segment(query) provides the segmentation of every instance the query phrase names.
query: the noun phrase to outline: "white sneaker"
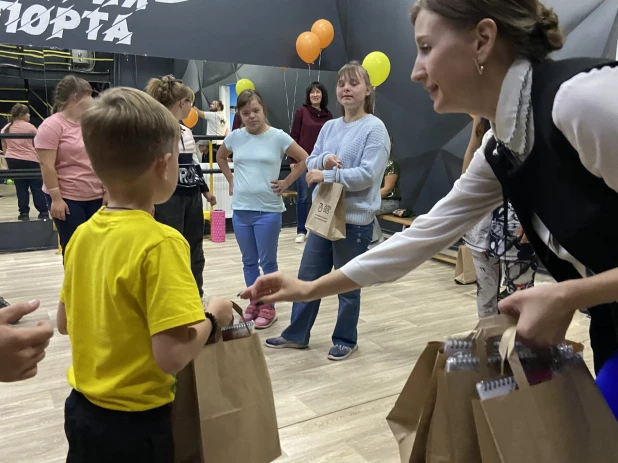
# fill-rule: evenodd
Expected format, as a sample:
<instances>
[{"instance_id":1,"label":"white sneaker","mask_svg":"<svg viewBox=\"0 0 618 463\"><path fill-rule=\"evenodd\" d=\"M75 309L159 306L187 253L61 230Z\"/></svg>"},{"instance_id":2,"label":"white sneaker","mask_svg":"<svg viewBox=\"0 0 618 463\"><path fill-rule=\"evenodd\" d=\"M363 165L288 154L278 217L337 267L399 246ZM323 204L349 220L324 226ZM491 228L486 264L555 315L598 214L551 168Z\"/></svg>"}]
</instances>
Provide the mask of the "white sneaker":
<instances>
[{"instance_id":1,"label":"white sneaker","mask_svg":"<svg viewBox=\"0 0 618 463\"><path fill-rule=\"evenodd\" d=\"M300 244L304 243L306 240L306 235L304 234L298 234L295 240L295 243Z\"/></svg>"}]
</instances>

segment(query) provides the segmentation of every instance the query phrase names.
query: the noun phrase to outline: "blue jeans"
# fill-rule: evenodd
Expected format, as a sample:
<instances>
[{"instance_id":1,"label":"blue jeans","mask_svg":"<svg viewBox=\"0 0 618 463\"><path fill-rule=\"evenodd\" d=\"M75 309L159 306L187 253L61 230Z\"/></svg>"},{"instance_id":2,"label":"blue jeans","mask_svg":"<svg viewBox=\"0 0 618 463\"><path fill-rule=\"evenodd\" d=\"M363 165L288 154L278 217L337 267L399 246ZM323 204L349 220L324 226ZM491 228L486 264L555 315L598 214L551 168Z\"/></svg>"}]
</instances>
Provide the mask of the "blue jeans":
<instances>
[{"instance_id":1,"label":"blue jeans","mask_svg":"<svg viewBox=\"0 0 618 463\"><path fill-rule=\"evenodd\" d=\"M278 240L282 225L282 213L276 213L240 210L234 212L232 221L236 238L241 251L242 257L244 276L247 287L252 286L260 275L260 266L264 274L274 273L278 270L277 257Z\"/></svg>"},{"instance_id":2,"label":"blue jeans","mask_svg":"<svg viewBox=\"0 0 618 463\"><path fill-rule=\"evenodd\" d=\"M363 226L346 224L346 239L332 242L311 233L306 242L298 277L301 281L313 281L329 273L333 268L338 269L366 251L372 239L373 223ZM338 318L332 338L333 344L354 347L357 342L357 327L360 311L360 289L338 295L339 302ZM309 302L294 303L292 308L291 325L280 335L285 339L304 346L309 343L311 329L319 311L321 300Z\"/></svg>"},{"instance_id":3,"label":"blue jeans","mask_svg":"<svg viewBox=\"0 0 618 463\"><path fill-rule=\"evenodd\" d=\"M55 225L58 233L63 254L70 239L78 226L84 223L98 211L102 206L102 198L88 201L77 201L63 198L69 209L70 214L67 214L65 220L53 219ZM50 211L52 200L48 194L44 194Z\"/></svg>"},{"instance_id":4,"label":"blue jeans","mask_svg":"<svg viewBox=\"0 0 618 463\"><path fill-rule=\"evenodd\" d=\"M297 234L307 234L306 223L307 218L308 214L308 186L306 180L306 171L303 175L296 180L297 201L296 205L297 221Z\"/></svg>"}]
</instances>

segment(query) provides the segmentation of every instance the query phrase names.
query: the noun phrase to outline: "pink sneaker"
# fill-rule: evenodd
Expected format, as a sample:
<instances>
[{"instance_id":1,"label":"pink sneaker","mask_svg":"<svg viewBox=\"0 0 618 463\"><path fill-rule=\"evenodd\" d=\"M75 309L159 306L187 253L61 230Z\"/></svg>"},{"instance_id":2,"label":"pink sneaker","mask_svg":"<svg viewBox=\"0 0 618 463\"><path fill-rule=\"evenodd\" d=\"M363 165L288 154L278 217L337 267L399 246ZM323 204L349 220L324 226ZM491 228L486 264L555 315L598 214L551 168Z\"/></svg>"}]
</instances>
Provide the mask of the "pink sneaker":
<instances>
[{"instance_id":1,"label":"pink sneaker","mask_svg":"<svg viewBox=\"0 0 618 463\"><path fill-rule=\"evenodd\" d=\"M256 320L259 311L257 306L253 303L250 303L250 304L245 311L244 316L245 321L247 322Z\"/></svg>"},{"instance_id":2,"label":"pink sneaker","mask_svg":"<svg viewBox=\"0 0 618 463\"><path fill-rule=\"evenodd\" d=\"M264 329L268 328L274 324L277 319L277 315L276 310L273 306L265 304L259 307L259 311L257 319L255 319L255 329Z\"/></svg>"}]
</instances>

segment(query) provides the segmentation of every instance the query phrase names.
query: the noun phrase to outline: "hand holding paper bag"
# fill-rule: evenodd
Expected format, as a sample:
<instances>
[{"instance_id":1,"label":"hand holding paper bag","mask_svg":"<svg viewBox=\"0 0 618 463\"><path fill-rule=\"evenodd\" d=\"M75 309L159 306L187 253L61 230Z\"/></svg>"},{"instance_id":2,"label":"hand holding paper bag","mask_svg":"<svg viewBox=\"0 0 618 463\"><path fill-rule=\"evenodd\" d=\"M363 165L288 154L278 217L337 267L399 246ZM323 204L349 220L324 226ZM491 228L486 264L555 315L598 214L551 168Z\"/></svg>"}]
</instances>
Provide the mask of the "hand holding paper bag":
<instances>
[{"instance_id":1,"label":"hand holding paper bag","mask_svg":"<svg viewBox=\"0 0 618 463\"><path fill-rule=\"evenodd\" d=\"M328 240L333 241L344 239L346 236L346 222L343 185L338 183L320 183L307 219L306 228L317 235ZM308 184L309 182L309 173L308 175Z\"/></svg>"}]
</instances>

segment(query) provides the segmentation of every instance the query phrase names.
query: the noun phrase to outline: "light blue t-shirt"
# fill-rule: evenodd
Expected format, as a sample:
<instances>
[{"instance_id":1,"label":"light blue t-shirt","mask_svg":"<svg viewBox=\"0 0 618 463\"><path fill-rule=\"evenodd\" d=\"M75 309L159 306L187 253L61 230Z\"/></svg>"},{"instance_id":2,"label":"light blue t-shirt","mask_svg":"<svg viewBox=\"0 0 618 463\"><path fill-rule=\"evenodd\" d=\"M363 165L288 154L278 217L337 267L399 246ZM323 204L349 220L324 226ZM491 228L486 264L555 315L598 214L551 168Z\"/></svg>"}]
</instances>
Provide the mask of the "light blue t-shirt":
<instances>
[{"instance_id":1,"label":"light blue t-shirt","mask_svg":"<svg viewBox=\"0 0 618 463\"><path fill-rule=\"evenodd\" d=\"M227 148L233 152L234 172L234 188L232 200L232 210L238 210L268 212L283 212L285 208L283 201L272 189L271 181L279 179L281 164L286 151L293 142L292 138L282 130L270 127L265 133L258 135L253 135L247 132L245 128L234 130L225 138L224 143Z\"/></svg>"}]
</instances>

